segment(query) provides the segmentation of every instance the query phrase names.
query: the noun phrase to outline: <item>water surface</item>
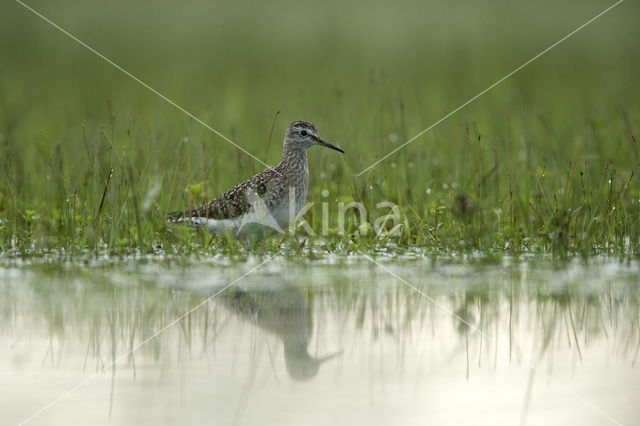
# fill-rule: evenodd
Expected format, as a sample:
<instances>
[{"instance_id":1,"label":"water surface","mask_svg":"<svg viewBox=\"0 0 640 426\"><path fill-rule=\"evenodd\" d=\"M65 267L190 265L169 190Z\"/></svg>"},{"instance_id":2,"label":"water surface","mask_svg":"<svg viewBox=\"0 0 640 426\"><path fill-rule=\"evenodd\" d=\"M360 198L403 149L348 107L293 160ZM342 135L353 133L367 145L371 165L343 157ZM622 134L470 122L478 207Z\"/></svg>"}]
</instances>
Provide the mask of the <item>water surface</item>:
<instances>
[{"instance_id":1,"label":"water surface","mask_svg":"<svg viewBox=\"0 0 640 426\"><path fill-rule=\"evenodd\" d=\"M295 265L277 258L224 289L262 261L256 259L240 264L212 260L188 265L145 262L85 266L5 265L0 271L0 408L4 424L95 424L329 424L578 424L638 423L640 371L637 361L640 344L640 268L636 265L601 259L587 265L577 262L562 265L534 262L485 266L430 261L382 262L388 271L364 259ZM60 400L32 418L34 414L62 396Z\"/></svg>"}]
</instances>

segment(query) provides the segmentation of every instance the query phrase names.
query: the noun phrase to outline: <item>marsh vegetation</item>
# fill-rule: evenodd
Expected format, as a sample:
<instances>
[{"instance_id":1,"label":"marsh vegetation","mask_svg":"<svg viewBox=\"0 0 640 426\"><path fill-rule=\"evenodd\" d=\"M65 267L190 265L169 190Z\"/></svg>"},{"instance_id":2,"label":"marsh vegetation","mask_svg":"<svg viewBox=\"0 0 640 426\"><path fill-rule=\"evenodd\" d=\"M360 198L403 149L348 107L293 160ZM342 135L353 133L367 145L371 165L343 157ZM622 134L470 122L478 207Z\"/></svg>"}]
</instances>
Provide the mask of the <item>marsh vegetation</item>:
<instances>
[{"instance_id":1,"label":"marsh vegetation","mask_svg":"<svg viewBox=\"0 0 640 426\"><path fill-rule=\"evenodd\" d=\"M114 4L72 2L60 10L46 3L36 4L42 13L270 165L280 161L282 132L295 118L313 121L325 137L348 151L342 159L318 149L310 153L311 186L309 201L316 203L303 217L319 235L323 203L329 203L328 237L304 242L286 235L253 249L267 251L313 245L320 253L420 249L430 254L481 253L490 258L531 253L589 257L596 254L636 257L640 238L639 132L637 27L632 20L636 4L627 4L603 17L363 175L356 174L602 10L602 3L514 5L498 1L480 6L409 3L399 7L381 3L374 7L329 2L288 7L283 3L222 5L198 3L185 7L164 1L149 11L146 5ZM228 253L246 249L232 242L166 226L165 212L196 205L260 171L263 166L17 4L7 5L0 41L3 60L0 100L0 248L4 256L159 253ZM391 202L401 207L403 219L395 234L376 235L354 210L349 210L341 233L337 222L339 203L361 202L374 219L379 202Z\"/></svg>"}]
</instances>

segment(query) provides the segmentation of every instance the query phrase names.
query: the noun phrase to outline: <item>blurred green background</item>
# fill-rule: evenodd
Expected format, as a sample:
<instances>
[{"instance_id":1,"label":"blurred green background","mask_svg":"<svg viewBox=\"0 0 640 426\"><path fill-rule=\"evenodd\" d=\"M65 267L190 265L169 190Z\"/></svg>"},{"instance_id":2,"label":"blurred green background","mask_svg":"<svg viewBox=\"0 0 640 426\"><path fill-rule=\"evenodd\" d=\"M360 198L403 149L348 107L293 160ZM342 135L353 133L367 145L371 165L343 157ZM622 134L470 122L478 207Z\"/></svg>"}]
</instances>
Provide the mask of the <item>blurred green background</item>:
<instances>
[{"instance_id":1,"label":"blurred green background","mask_svg":"<svg viewBox=\"0 0 640 426\"><path fill-rule=\"evenodd\" d=\"M639 94L638 3L626 1L362 177L353 175L614 3L599 1L459 1L189 2L85 1L28 1L29 5L269 164L279 162L284 128L295 119L314 121L322 136L345 149L346 155L316 148L310 153L311 182L310 201L320 202L320 191L327 188L338 200L363 200L373 211L380 200L398 202L409 219L404 238L407 244L439 246L433 230L440 206L442 231L453 243L465 234L476 248L544 235L552 242L557 221L574 239L561 243L587 250L614 240L637 241L640 186L631 176L638 168ZM94 245L97 240L150 247L164 237L163 212L203 201L261 170L262 166L17 3L7 0L0 7L0 166L0 217L5 217L0 244L5 248L46 238L46 246ZM608 228L589 229L600 209L619 207ZM319 224L319 206L306 219ZM98 210L106 186L106 206ZM579 209L582 223L570 215ZM269 143L272 124L278 110L273 136Z\"/></svg>"}]
</instances>

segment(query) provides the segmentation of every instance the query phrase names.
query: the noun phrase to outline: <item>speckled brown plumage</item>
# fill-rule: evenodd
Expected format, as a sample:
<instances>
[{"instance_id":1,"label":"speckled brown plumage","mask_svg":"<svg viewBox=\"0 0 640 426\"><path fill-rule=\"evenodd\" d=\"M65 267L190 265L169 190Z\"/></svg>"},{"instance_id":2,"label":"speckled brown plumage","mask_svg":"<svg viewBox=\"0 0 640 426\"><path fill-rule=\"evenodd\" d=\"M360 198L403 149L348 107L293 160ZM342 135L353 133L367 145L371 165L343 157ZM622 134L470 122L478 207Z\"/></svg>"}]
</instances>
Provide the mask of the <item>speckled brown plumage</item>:
<instances>
[{"instance_id":1,"label":"speckled brown plumage","mask_svg":"<svg viewBox=\"0 0 640 426\"><path fill-rule=\"evenodd\" d=\"M306 193L306 186L309 173L305 173L297 179L287 170L288 166L284 161L277 165L263 171L251 178L235 186L208 203L193 209L185 211L179 211L168 213L169 219L177 219L183 217L202 217L212 219L235 219L248 212L250 204L247 198L248 192L256 195L264 201L267 208L271 209L280 201L286 201L288 194L288 184L293 184L297 194ZM304 160L306 165L306 154Z\"/></svg>"}]
</instances>

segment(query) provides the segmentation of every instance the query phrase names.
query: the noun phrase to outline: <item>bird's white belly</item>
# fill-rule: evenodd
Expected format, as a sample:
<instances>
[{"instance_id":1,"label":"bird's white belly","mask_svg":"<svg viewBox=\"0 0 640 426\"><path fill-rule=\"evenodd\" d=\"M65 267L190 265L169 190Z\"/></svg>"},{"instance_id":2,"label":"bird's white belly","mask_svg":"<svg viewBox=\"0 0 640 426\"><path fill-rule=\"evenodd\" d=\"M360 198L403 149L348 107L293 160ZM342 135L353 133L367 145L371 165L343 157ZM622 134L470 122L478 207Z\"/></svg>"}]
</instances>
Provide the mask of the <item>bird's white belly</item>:
<instances>
[{"instance_id":1,"label":"bird's white belly","mask_svg":"<svg viewBox=\"0 0 640 426\"><path fill-rule=\"evenodd\" d=\"M270 214L276 224L277 223L278 227L283 230L287 228L291 223L289 223L295 220L295 212L290 212L289 207L285 202L282 206L278 206L271 210ZM289 217L293 215L293 218Z\"/></svg>"},{"instance_id":2,"label":"bird's white belly","mask_svg":"<svg viewBox=\"0 0 640 426\"><path fill-rule=\"evenodd\" d=\"M259 211L251 210L245 214L237 218L231 219L213 219L201 217L188 217L179 219L177 222L200 230L206 230L212 233L221 234L229 232L234 234L258 227L263 228L270 228L278 232L283 232L297 217L297 215L301 209L297 208L294 212L290 212L288 204L284 203L282 206L278 206L270 211Z\"/></svg>"}]
</instances>

